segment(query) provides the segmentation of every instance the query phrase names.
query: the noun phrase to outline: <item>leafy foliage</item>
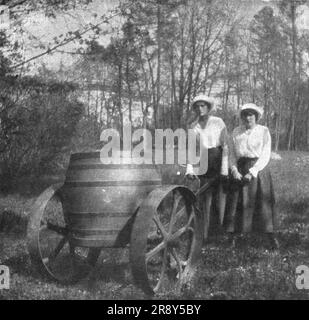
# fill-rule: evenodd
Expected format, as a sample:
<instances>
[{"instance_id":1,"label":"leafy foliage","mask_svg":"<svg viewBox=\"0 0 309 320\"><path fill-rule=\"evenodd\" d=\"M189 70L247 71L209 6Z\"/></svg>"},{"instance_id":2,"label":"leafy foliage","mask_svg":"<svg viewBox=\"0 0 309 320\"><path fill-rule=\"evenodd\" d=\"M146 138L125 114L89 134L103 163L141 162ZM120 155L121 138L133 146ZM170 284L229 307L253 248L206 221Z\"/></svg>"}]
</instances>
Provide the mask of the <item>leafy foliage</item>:
<instances>
[{"instance_id":1,"label":"leafy foliage","mask_svg":"<svg viewBox=\"0 0 309 320\"><path fill-rule=\"evenodd\" d=\"M13 178L21 176L25 174L40 174L48 170L57 169L55 162L58 156L69 148L72 135L79 120L83 112L83 106L74 95L74 86L68 83L46 82L39 78L26 78L19 79L8 77L2 78L2 97L0 115L1 126L0 137L1 153L2 185L3 189L8 187Z\"/></svg>"}]
</instances>

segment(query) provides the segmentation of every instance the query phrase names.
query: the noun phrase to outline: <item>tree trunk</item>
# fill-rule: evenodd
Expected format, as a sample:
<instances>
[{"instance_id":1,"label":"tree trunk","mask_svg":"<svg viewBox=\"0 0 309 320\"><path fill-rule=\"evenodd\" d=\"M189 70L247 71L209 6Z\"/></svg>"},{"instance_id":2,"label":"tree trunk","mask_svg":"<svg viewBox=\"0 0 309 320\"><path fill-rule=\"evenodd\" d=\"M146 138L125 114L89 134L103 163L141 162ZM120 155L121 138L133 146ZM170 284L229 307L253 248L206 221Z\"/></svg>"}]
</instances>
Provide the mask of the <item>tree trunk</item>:
<instances>
[{"instance_id":1,"label":"tree trunk","mask_svg":"<svg viewBox=\"0 0 309 320\"><path fill-rule=\"evenodd\" d=\"M159 107L160 109L160 99L161 91L160 93L161 86L161 82L160 78L161 74L161 6L159 2L157 5L157 54L157 68L156 91L156 103L155 114L156 124L158 121L158 112L160 115Z\"/></svg>"}]
</instances>

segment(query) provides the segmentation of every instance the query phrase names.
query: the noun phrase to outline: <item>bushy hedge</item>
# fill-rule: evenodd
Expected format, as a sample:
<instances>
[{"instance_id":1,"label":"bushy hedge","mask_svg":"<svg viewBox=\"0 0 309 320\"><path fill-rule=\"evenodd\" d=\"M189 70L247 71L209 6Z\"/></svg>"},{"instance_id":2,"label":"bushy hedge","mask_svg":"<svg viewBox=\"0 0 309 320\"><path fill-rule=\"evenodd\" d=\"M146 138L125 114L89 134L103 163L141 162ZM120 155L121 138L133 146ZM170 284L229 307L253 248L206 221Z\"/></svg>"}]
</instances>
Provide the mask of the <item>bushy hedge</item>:
<instances>
[{"instance_id":1,"label":"bushy hedge","mask_svg":"<svg viewBox=\"0 0 309 320\"><path fill-rule=\"evenodd\" d=\"M51 172L57 171L59 160L70 148L70 143L77 124L83 115L84 107L78 100L74 85L67 83L45 82L38 78L26 78L20 79L12 77L3 77L0 81L1 88L0 115L0 161L1 189L8 189L13 180L24 175L39 175L48 171Z\"/></svg>"}]
</instances>

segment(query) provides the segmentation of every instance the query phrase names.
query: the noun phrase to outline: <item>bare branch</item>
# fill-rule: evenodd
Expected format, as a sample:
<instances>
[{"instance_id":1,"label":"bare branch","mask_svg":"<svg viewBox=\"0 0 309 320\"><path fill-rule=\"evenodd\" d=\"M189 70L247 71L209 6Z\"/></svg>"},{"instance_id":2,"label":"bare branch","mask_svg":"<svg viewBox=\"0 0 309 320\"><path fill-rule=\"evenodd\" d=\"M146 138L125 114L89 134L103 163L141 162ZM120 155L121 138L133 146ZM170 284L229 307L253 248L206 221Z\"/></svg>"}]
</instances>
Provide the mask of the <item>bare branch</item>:
<instances>
[{"instance_id":1,"label":"bare branch","mask_svg":"<svg viewBox=\"0 0 309 320\"><path fill-rule=\"evenodd\" d=\"M20 63L13 65L12 68L13 69L19 68L21 66L36 59L41 57L47 54L49 54L53 52L59 48L79 38L83 35L96 28L112 19L120 14L121 13L117 12L116 13L108 17L104 17L102 21L94 25L92 25L88 28L81 32L78 30L72 33L75 34L75 35L65 40L51 48L49 48L45 51L26 60Z\"/></svg>"}]
</instances>

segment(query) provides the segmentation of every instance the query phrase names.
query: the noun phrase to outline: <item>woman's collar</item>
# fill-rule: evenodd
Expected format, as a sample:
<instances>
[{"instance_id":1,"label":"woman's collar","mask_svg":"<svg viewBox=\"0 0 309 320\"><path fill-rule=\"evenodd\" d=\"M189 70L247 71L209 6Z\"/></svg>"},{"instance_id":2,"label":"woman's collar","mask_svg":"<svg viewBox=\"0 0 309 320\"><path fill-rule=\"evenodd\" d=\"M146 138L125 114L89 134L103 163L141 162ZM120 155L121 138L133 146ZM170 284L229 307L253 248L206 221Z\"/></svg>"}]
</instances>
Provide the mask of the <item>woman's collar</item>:
<instances>
[{"instance_id":1,"label":"woman's collar","mask_svg":"<svg viewBox=\"0 0 309 320\"><path fill-rule=\"evenodd\" d=\"M252 128L248 128L243 124L241 124L241 127L242 131L252 132L253 130L260 126L261 125L257 124Z\"/></svg>"}]
</instances>

